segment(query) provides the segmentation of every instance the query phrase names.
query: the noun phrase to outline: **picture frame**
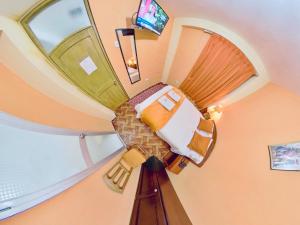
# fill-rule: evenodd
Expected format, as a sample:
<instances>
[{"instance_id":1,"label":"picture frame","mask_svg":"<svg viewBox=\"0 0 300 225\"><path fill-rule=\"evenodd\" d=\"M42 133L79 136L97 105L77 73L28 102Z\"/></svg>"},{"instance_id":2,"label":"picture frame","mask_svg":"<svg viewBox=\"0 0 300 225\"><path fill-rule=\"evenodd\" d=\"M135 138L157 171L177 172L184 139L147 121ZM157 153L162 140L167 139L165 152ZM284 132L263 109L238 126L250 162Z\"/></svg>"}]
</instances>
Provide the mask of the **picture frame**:
<instances>
[{"instance_id":1,"label":"picture frame","mask_svg":"<svg viewBox=\"0 0 300 225\"><path fill-rule=\"evenodd\" d=\"M268 148L269 148L270 160L271 169L273 170L294 171L300 171L300 142L295 142L291 143L274 145L269 145Z\"/></svg>"}]
</instances>

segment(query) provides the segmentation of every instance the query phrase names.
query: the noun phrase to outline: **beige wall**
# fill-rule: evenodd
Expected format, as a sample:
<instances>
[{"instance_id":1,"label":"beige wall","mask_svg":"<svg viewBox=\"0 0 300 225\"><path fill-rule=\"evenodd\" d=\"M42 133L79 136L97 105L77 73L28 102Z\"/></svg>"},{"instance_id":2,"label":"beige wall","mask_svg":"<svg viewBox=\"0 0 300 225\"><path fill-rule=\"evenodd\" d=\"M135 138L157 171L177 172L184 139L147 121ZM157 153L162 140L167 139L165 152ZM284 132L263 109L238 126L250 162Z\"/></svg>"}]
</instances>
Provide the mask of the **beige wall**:
<instances>
[{"instance_id":1,"label":"beige wall","mask_svg":"<svg viewBox=\"0 0 300 225\"><path fill-rule=\"evenodd\" d=\"M33 88L58 102L71 108L92 116L102 119L112 120L115 116L112 111L83 93L75 86L61 76L53 65L48 62L44 56L33 43L21 26L18 22L11 19L0 16L0 30L4 29L0 36L0 61L18 76Z\"/></svg>"},{"instance_id":2,"label":"beige wall","mask_svg":"<svg viewBox=\"0 0 300 225\"><path fill-rule=\"evenodd\" d=\"M3 111L21 118L39 123L57 127L68 128L79 130L108 131L114 130L112 125L109 120L100 119L83 113L70 108L55 101L33 89L2 64L0 62L0 111Z\"/></svg>"},{"instance_id":3,"label":"beige wall","mask_svg":"<svg viewBox=\"0 0 300 225\"><path fill-rule=\"evenodd\" d=\"M196 61L200 55L207 42L209 39L210 35L204 32L200 28L186 27L184 26L181 33L179 41L174 59L171 67L170 72L167 83L178 87L184 80L187 76L191 70Z\"/></svg>"},{"instance_id":4,"label":"beige wall","mask_svg":"<svg viewBox=\"0 0 300 225\"><path fill-rule=\"evenodd\" d=\"M1 225L125 225L129 224L130 217L138 181L139 174L139 170L138 168L134 170L127 184L127 186L123 194L116 193L107 188L102 179L102 175L113 165L120 156L112 160L95 173L76 185L53 198L29 210L0 222Z\"/></svg>"},{"instance_id":5,"label":"beige wall","mask_svg":"<svg viewBox=\"0 0 300 225\"><path fill-rule=\"evenodd\" d=\"M45 225L96 225L100 224L119 225L128 224L130 217L137 185L139 171L137 168L133 173L130 179L124 194L114 193L107 188L102 180L102 176L108 169L120 156L114 159L98 171L81 182L59 195L31 209L5 220L0 222L0 224ZM111 61L125 88L131 97L146 88L160 81L162 72L172 25L172 16L167 27L160 37L152 34L146 31L138 32L137 37L137 45L142 81L131 86L121 55L120 50L113 45L116 38L114 29L126 27L126 17L130 17L136 11L140 0L126 1L119 1L115 0L109 1L90 0L91 7L105 48ZM77 129L86 129L93 130L112 129L111 123L85 114L67 107L57 102L32 88L19 78L19 74L14 73L2 65L0 65L0 73L1 77L0 88L0 110L4 111L23 118L37 122L53 126ZM26 52L23 48L24 52L16 56L20 57L26 57ZM45 62L43 58L40 58L40 67ZM22 74L25 78L32 73ZM15 34L13 30L10 34ZM32 63L30 59L28 63ZM40 83L36 80L36 84Z\"/></svg>"},{"instance_id":6,"label":"beige wall","mask_svg":"<svg viewBox=\"0 0 300 225\"><path fill-rule=\"evenodd\" d=\"M174 187L194 225L298 225L300 221L298 216L299 202L298 194L300 187L300 181L297 172L270 171L268 145L299 140L300 132L299 128L300 122L300 97L273 84L269 84L259 91L237 103L225 108L223 116L217 124L218 132L217 145L207 163L200 169L190 164L180 175L170 175ZM100 224L119 225L128 224L130 216L138 178L138 170L135 170L123 195L114 193L107 189L102 180L101 176L112 164L116 158L93 175L56 197L25 212L4 221L0 222L1 225L71 225L93 225Z\"/></svg>"},{"instance_id":7,"label":"beige wall","mask_svg":"<svg viewBox=\"0 0 300 225\"><path fill-rule=\"evenodd\" d=\"M50 65L41 53L31 41L24 31L19 23L13 19L5 17L0 15L0 30L4 31L0 38L0 46L2 51L0 51L0 61L28 84L35 89L60 103L79 111L96 117L110 120L114 118L114 113L108 109L84 94L76 87L63 79L54 67ZM144 30L137 33L137 46L142 80L133 85L130 82L121 56L120 49L113 46L116 40L115 29L127 27L127 18L131 18L132 14L137 11L139 0L123 1L113 0L109 1L89 0L91 7L100 35L112 64L123 85L130 97L135 95L155 83L160 82L172 26L173 22L172 15L170 14L170 20L166 28L160 37ZM10 8L9 4L0 6L4 8ZM28 8L23 8L24 13Z\"/></svg>"},{"instance_id":8,"label":"beige wall","mask_svg":"<svg viewBox=\"0 0 300 225\"><path fill-rule=\"evenodd\" d=\"M269 84L252 95L226 108L222 118L217 124L218 134L217 145L207 163L200 169L190 164L179 176L172 176L171 179L180 198L194 225L300 225L299 210L299 199L300 181L298 172L286 172L270 170L270 164L268 148L268 144L277 144L296 141L300 141L300 97L282 88L272 84Z\"/></svg>"},{"instance_id":9,"label":"beige wall","mask_svg":"<svg viewBox=\"0 0 300 225\"><path fill-rule=\"evenodd\" d=\"M118 0L102 1L96 0L89 0L90 6L101 38L105 48L113 66L129 96L132 97L148 87L161 81L162 74L172 27L173 21L172 15L168 12L168 8L164 8L170 17L170 19L166 27L160 37L146 30L136 32L137 43L137 50L141 76L142 80L132 85L128 77L124 63L121 56L120 49L115 47L114 43L116 39L115 29L128 27L127 21L138 9L140 0L122 1ZM161 1L161 6L164 6L163 1Z\"/></svg>"}]
</instances>

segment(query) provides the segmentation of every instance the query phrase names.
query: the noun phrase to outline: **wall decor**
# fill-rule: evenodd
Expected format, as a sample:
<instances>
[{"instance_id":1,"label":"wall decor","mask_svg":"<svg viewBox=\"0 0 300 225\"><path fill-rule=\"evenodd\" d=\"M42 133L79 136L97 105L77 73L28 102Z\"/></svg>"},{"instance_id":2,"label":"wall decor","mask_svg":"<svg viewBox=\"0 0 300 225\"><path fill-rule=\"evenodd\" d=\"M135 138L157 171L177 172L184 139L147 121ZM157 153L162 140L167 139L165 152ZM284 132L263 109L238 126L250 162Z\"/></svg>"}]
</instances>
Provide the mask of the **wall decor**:
<instances>
[{"instance_id":1,"label":"wall decor","mask_svg":"<svg viewBox=\"0 0 300 225\"><path fill-rule=\"evenodd\" d=\"M290 171L300 170L300 142L297 142L293 143L284 144L276 145L270 145L269 148L271 164L271 169L278 170L292 170Z\"/></svg>"}]
</instances>

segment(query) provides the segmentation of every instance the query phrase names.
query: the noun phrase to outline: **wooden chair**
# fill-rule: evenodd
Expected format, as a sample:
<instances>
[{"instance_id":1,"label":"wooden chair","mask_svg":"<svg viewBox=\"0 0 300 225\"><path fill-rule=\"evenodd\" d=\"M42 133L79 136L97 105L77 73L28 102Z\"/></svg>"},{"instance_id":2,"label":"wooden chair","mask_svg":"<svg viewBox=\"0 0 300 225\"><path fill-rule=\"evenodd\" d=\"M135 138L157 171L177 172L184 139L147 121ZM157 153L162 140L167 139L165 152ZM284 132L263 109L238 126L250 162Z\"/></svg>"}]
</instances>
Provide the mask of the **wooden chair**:
<instances>
[{"instance_id":1,"label":"wooden chair","mask_svg":"<svg viewBox=\"0 0 300 225\"><path fill-rule=\"evenodd\" d=\"M140 165L146 161L146 158L139 146L132 146L130 150L123 154L122 158L103 176L104 180L108 187L112 190L121 193L123 192L131 174L132 170Z\"/></svg>"}]
</instances>

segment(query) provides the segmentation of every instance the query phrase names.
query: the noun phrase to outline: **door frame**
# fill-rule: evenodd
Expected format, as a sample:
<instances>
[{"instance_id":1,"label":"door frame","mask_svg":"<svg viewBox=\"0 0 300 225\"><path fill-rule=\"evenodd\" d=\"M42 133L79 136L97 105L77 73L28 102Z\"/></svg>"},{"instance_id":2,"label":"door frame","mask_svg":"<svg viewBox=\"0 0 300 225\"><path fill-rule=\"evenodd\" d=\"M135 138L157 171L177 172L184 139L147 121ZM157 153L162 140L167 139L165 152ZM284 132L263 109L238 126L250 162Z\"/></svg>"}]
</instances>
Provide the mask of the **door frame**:
<instances>
[{"instance_id":1,"label":"door frame","mask_svg":"<svg viewBox=\"0 0 300 225\"><path fill-rule=\"evenodd\" d=\"M24 15L19 18L19 22L31 40L42 53L50 64L55 65L55 68L63 78L73 85L75 83L71 81L65 73L66 72L62 71L50 57L51 53L47 54L28 25L32 18L38 14L38 13L52 4L59 0L44 0L34 5L26 11ZM91 25L95 32L96 33L97 41L104 54L105 58L107 61L110 68L111 69L116 81L118 82L121 88L128 99L129 99L129 95L127 93L115 71L113 66L112 65L101 39L98 29L95 23L93 15L91 10L90 5L88 0L82 0L84 3ZM78 87L79 90L86 95L87 94L85 91ZM97 101L89 95L88 96L90 97L94 100ZM74 34L78 32L77 30Z\"/></svg>"}]
</instances>

